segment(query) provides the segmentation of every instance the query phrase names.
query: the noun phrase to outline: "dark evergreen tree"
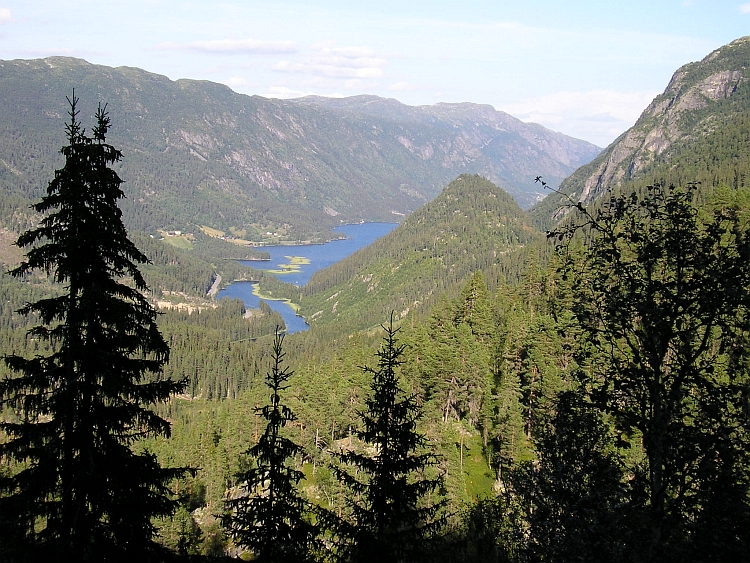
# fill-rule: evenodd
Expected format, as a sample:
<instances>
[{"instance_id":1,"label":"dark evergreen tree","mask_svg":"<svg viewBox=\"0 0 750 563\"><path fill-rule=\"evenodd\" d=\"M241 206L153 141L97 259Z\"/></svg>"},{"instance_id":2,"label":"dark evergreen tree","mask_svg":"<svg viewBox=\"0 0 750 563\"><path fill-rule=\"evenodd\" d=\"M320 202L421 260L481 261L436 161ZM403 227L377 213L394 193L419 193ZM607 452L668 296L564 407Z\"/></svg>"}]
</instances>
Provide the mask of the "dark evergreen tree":
<instances>
[{"instance_id":1,"label":"dark evergreen tree","mask_svg":"<svg viewBox=\"0 0 750 563\"><path fill-rule=\"evenodd\" d=\"M482 273L478 271L473 274L469 281L464 287L461 293L456 311L455 324L466 323L471 327L472 334L479 340L491 347L495 334L496 326L490 298Z\"/></svg>"},{"instance_id":2,"label":"dark evergreen tree","mask_svg":"<svg viewBox=\"0 0 750 563\"><path fill-rule=\"evenodd\" d=\"M92 139L87 137L78 120L77 100L73 94L70 104L64 167L57 171L36 211L45 215L39 227L20 235L17 246L30 247L25 261L10 273L20 278L37 269L50 275L56 284L53 296L27 304L20 312L38 315L42 323L29 331L29 337L50 342L53 352L31 358L8 356L5 361L18 375L0 381L1 405L16 416L3 418L0 427L9 439L0 445L0 458L17 462L19 470L0 479L0 514L24 525L23 542L18 553L47 561L130 561L147 559L154 551L152 516L169 514L173 507L166 484L183 470L161 468L152 454L133 452L132 444L147 435L169 435L170 424L148 407L182 389L183 383L158 378L170 350L156 327L156 313L143 294L147 288L136 264L148 261L127 237L117 202L123 195L120 177L109 167L120 159L122 153L104 141L110 122L105 108L99 107Z\"/></svg>"},{"instance_id":3,"label":"dark evergreen tree","mask_svg":"<svg viewBox=\"0 0 750 563\"><path fill-rule=\"evenodd\" d=\"M512 501L508 494L481 499L474 503L466 505L463 511L458 514L459 518L451 518L454 522L442 542L439 552L432 554L430 561L434 563L513 563L519 561L517 550L518 536L522 534L524 529L522 523L514 519L517 512L512 509Z\"/></svg>"},{"instance_id":4,"label":"dark evergreen tree","mask_svg":"<svg viewBox=\"0 0 750 563\"><path fill-rule=\"evenodd\" d=\"M257 443L247 451L255 461L254 466L237 476L241 482L238 494L232 494L225 504L228 512L224 522L231 536L238 545L252 549L260 561L274 563L306 561L315 545L317 533L315 526L310 522L307 502L298 493L297 486L304 474L290 465L295 457L303 452L302 447L281 434L284 427L297 419L290 408L282 404L280 393L288 387L287 381L294 374L282 365L285 354L282 350L283 336L277 331L272 350L272 367L266 378L266 383L271 391L270 403L257 410L268 421L264 432Z\"/></svg>"},{"instance_id":5,"label":"dark evergreen tree","mask_svg":"<svg viewBox=\"0 0 750 563\"><path fill-rule=\"evenodd\" d=\"M621 560L623 556L626 489L623 479L624 466L615 445L614 435L604 422L601 413L586 401L582 393L570 391L560 394L556 415L540 430L537 444L538 460L529 461L511 471L510 480L512 492L527 527L523 535L521 552L524 560L543 562L571 561L590 562L606 561L613 562Z\"/></svg>"},{"instance_id":6,"label":"dark evergreen tree","mask_svg":"<svg viewBox=\"0 0 750 563\"><path fill-rule=\"evenodd\" d=\"M366 410L360 414L363 428L355 433L367 448L373 448L375 453L359 452L354 450L342 453L339 459L345 464L337 470L339 479L345 483L351 492L350 503L352 520L340 529L346 543L344 558L354 562L384 561L395 562L419 560L425 553L426 540L434 534L442 523L440 513L444 503L440 495L442 488L442 476L428 477L425 472L436 464L436 456L424 450L426 439L416 430L420 414L414 395L405 397L399 384L397 372L402 362L404 347L397 342L392 315L382 345L377 354L379 359L377 368L363 367L364 371L372 375L371 393L366 402ZM347 470L346 464L357 469L354 473Z\"/></svg>"},{"instance_id":7,"label":"dark evergreen tree","mask_svg":"<svg viewBox=\"0 0 750 563\"><path fill-rule=\"evenodd\" d=\"M750 505L748 483L750 440L746 401L750 393L747 359L750 349L750 233L739 211L729 204L701 211L694 205L695 185L682 189L654 185L643 195L617 196L594 215L578 205L590 241L580 254L566 253L570 260L568 273L573 280L574 311L583 330L588 353L583 362L591 368L581 372L593 403L612 415L621 435L638 446L644 457L642 465L632 467L630 484L637 498L643 496L646 532L638 538L643 560L692 560L704 551L706 536L724 537L710 556L727 561L747 547L747 528L742 533L735 524L727 525L722 515L733 514L736 522L747 522ZM574 227L557 233L563 240L578 229Z\"/></svg>"}]
</instances>

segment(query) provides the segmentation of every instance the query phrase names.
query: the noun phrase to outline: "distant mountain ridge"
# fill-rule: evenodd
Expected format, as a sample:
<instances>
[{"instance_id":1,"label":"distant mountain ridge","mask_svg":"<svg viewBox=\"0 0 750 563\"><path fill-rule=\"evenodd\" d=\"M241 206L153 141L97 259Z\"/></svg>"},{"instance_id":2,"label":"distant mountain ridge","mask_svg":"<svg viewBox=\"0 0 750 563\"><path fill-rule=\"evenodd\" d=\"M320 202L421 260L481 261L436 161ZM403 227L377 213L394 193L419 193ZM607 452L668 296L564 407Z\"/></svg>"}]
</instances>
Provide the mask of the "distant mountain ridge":
<instances>
[{"instance_id":1,"label":"distant mountain ridge","mask_svg":"<svg viewBox=\"0 0 750 563\"><path fill-rule=\"evenodd\" d=\"M721 184L743 183L750 170L750 68L750 37L742 37L712 52L701 61L690 63L677 70L663 93L655 98L643 112L634 126L624 133L591 162L583 166L560 184L561 194L553 194L532 209L530 213L538 225L548 227L563 215L557 210L569 197L578 202L588 203L596 201L609 190L653 182L679 183L700 182L709 186Z\"/></svg>"},{"instance_id":2,"label":"distant mountain ridge","mask_svg":"<svg viewBox=\"0 0 750 563\"><path fill-rule=\"evenodd\" d=\"M171 79L136 68L98 66L73 58L53 57L36 60L0 61L0 198L0 209L38 198L62 160L59 149L64 139L65 99L76 88L85 127L99 100L108 104L113 123L108 139L125 154L120 170L128 198L123 208L128 227L148 232L157 229L191 229L201 224L255 240L267 231L277 231L286 239L318 237L340 222L392 219L407 214L437 195L443 186L463 172L477 172L497 181L527 206L541 197L532 177L543 173L553 184L599 153L598 147L512 118L487 106L468 104L443 104L413 108L392 100L370 97L334 99L314 98L279 100L237 94L226 86L204 81ZM0 218L7 228L9 220L22 220L7 213Z\"/></svg>"},{"instance_id":3,"label":"distant mountain ridge","mask_svg":"<svg viewBox=\"0 0 750 563\"><path fill-rule=\"evenodd\" d=\"M446 169L466 168L460 173L476 173L503 187L524 208L547 195L534 182L534 170L547 169L552 185L556 185L579 165L589 161L601 150L595 146L549 130L538 124L525 123L488 105L469 103L440 103L422 106L407 106L393 99L362 95L345 98L327 98L312 96L294 100L302 104L324 108L338 113L354 123L365 121L368 116L384 119L397 123L404 133L395 138L413 154L424 160L436 160ZM414 125L442 130L443 135L432 140Z\"/></svg>"},{"instance_id":4,"label":"distant mountain ridge","mask_svg":"<svg viewBox=\"0 0 750 563\"><path fill-rule=\"evenodd\" d=\"M653 183L684 185L693 181L708 190L721 185L735 187L750 186L750 37L746 36L710 53L704 60L680 67L663 93L651 102L635 125L592 161L577 170L562 182L559 193L554 193L524 214L500 188L477 176L463 175L449 185L440 196L413 214L393 233L331 268L317 273L302 291L302 311L312 324L339 325L348 331L368 329L393 310L400 316L428 309L438 294L455 296L456 288L478 269L489 283L507 278L505 257L522 270L535 251L540 256L547 248L540 230L552 227L565 216L566 205L580 201L592 210L612 192L640 190ZM379 114L389 101L365 97L339 100L302 99L308 103L336 107L336 111ZM403 110L400 118L414 122L436 120L436 113L450 113L462 119L462 110L477 111L475 107L441 105Z\"/></svg>"}]
</instances>

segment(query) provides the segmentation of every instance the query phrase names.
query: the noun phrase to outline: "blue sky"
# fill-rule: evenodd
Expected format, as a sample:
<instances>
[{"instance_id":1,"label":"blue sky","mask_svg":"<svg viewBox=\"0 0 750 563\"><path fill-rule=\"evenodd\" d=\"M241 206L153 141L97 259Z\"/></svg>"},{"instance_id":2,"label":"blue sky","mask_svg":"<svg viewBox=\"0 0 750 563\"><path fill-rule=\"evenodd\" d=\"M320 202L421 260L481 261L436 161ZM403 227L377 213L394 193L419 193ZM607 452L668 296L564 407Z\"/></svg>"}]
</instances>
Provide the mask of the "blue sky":
<instances>
[{"instance_id":1,"label":"blue sky","mask_svg":"<svg viewBox=\"0 0 750 563\"><path fill-rule=\"evenodd\" d=\"M160 0L0 0L0 59L25 59L59 55L72 56L108 66L133 66L174 78L204 79L227 84L239 93L286 98L312 94L335 96L370 94L392 97L412 106L440 102L471 102L489 104L512 115L605 146L632 124L651 99L664 89L674 71L683 64L700 59L722 45L750 33L750 3L739 0L579 0L451 1L429 0L324 0L215 2Z\"/></svg>"}]
</instances>

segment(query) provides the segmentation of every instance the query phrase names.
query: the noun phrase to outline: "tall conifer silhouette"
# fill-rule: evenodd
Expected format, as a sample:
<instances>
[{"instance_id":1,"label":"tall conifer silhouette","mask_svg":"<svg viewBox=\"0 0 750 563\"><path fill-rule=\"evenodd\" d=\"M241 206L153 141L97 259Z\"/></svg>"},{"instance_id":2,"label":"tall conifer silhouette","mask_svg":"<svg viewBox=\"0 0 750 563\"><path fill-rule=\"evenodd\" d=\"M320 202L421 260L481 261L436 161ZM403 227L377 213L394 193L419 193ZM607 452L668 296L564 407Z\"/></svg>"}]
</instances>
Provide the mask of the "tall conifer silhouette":
<instances>
[{"instance_id":1,"label":"tall conifer silhouette","mask_svg":"<svg viewBox=\"0 0 750 563\"><path fill-rule=\"evenodd\" d=\"M277 331L272 350L273 367L266 377L266 383L271 392L269 404L259 409L260 414L268 421L265 430L258 443L250 448L248 453L254 460L254 465L238 476L241 484L239 493L226 501L228 512L225 522L230 534L239 545L252 549L259 561L271 563L293 563L306 561L315 544L316 530L307 517L308 506L297 490L297 485L303 476L302 472L291 466L290 461L303 451L301 446L281 434L283 426L296 420L294 413L282 403L280 393L288 387L287 383L293 372L282 366L285 355L282 350L283 336Z\"/></svg>"},{"instance_id":2,"label":"tall conifer silhouette","mask_svg":"<svg viewBox=\"0 0 750 563\"><path fill-rule=\"evenodd\" d=\"M31 248L22 263L10 273L19 278L36 270L45 272L55 284L52 296L26 305L19 312L38 315L41 322L28 332L31 337L50 342L51 354L29 358L12 355L4 359L17 374L0 382L0 399L17 417L0 421L9 441L0 445L0 456L20 462L20 471L0 479L0 513L21 523L24 556L47 561L130 561L150 559L156 548L151 517L172 512L167 483L182 470L161 468L152 454L133 452L132 443L147 435L169 435L169 424L147 407L182 389L183 383L158 378L170 352L156 325L156 312L143 294L147 287L137 267L148 259L129 241L117 203L123 196L120 179L110 166L121 159L121 152L105 142L110 120L104 106L97 110L93 138L87 136L78 119L77 100L73 92L66 131L68 144L61 149L66 161L49 184L46 196L32 208L44 215L39 227L21 234L16 245Z\"/></svg>"},{"instance_id":3,"label":"tall conifer silhouette","mask_svg":"<svg viewBox=\"0 0 750 563\"><path fill-rule=\"evenodd\" d=\"M366 402L366 410L361 413L363 429L355 433L357 437L375 451L362 453L353 450L340 455L343 466L337 470L338 476L350 489L351 522L340 524L340 532L344 540L344 559L361 563L386 561L397 562L418 560L424 555L428 540L442 523L439 515L444 503L440 496L443 484L441 475L430 479L424 472L436 463L436 457L424 449L426 440L417 430L416 425L421 415L414 396L404 396L398 380L398 370L403 361L404 345L398 344L392 315L381 347L377 352L378 364L376 368L364 367L364 371L372 375L371 393ZM353 473L346 465L357 469Z\"/></svg>"}]
</instances>

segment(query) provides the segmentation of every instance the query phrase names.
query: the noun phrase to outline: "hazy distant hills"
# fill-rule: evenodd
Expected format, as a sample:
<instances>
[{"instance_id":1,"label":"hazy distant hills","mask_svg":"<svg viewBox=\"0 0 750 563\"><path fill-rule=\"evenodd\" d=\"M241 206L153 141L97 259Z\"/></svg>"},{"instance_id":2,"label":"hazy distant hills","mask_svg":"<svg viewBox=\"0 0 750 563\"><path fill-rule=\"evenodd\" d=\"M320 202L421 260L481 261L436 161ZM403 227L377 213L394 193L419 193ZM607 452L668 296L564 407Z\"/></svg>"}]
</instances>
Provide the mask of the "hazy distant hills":
<instances>
[{"instance_id":1,"label":"hazy distant hills","mask_svg":"<svg viewBox=\"0 0 750 563\"><path fill-rule=\"evenodd\" d=\"M698 182L707 187L723 184L730 186L746 185L750 171L750 51L750 37L743 37L711 53L701 61L687 64L676 71L663 94L656 97L644 111L634 126L623 134L591 162L583 166L562 183L561 190L575 201L594 202L612 189L633 189L646 184L660 182L679 184ZM548 227L563 215L556 210L565 202L564 196L553 194L532 210L533 219L539 226Z\"/></svg>"},{"instance_id":2,"label":"hazy distant hills","mask_svg":"<svg viewBox=\"0 0 750 563\"><path fill-rule=\"evenodd\" d=\"M469 276L481 270L488 279L497 279L506 273L498 270L502 256L544 239L544 235L530 225L527 215L505 191L478 175L462 175L446 187L439 196L409 216L396 230L333 266L315 273L309 283L302 289L301 312L312 326L327 325L342 334L379 326L393 310L399 319L411 313L425 312L443 296L455 296Z\"/></svg>"},{"instance_id":3,"label":"hazy distant hills","mask_svg":"<svg viewBox=\"0 0 750 563\"><path fill-rule=\"evenodd\" d=\"M536 169L548 170L551 185L555 186L579 166L588 162L598 154L600 149L591 144L549 130L537 124L525 123L488 105L468 103L440 103L430 106L407 106L393 99L386 99L373 96L355 96L347 98L326 98L311 96L297 100L300 104L332 110L353 126L377 127L372 120L377 119L392 123L394 129L389 133L412 154L454 173L449 179L460 173L477 173L501 186L514 197L523 209L547 195L534 181Z\"/></svg>"},{"instance_id":4,"label":"hazy distant hills","mask_svg":"<svg viewBox=\"0 0 750 563\"><path fill-rule=\"evenodd\" d=\"M63 143L67 107L65 99L74 89L80 100L81 119L88 128L98 101L107 102L113 123L109 141L122 150L125 157L120 169L128 198L123 208L128 226L149 232L159 228L190 229L202 224L229 232L230 228L251 240L267 230L280 232L288 238L305 238L344 221L395 219L414 210L437 195L446 184L463 172L481 173L503 186L526 207L541 197L532 179L541 173L552 185L598 154L598 147L515 119L488 106L468 104L441 104L425 107L408 107L394 100L362 96L333 100L318 98L276 100L238 94L223 85L202 81L170 79L135 68L98 66L79 59L54 57L40 60L0 61L0 209L6 209L0 219L6 224L25 219L6 210L39 196L63 160L58 150Z\"/></svg>"}]
</instances>

